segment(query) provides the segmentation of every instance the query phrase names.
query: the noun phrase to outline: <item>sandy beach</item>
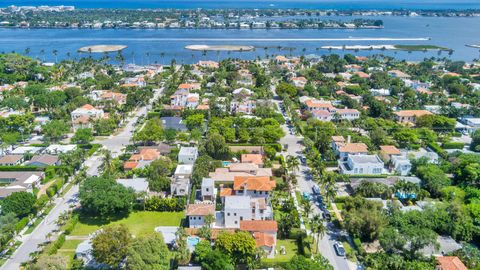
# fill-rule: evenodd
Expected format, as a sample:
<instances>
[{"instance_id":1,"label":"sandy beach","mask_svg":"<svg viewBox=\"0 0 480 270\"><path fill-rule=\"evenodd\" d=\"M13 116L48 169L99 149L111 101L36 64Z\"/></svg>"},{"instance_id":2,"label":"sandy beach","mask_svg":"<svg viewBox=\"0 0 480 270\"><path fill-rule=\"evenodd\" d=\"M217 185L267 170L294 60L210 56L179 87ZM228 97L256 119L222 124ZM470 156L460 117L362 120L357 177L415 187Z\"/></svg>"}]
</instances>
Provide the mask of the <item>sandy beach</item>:
<instances>
[{"instance_id":1,"label":"sandy beach","mask_svg":"<svg viewBox=\"0 0 480 270\"><path fill-rule=\"evenodd\" d=\"M189 50L200 51L250 51L254 49L254 47L253 46L241 45L189 45L184 47Z\"/></svg>"},{"instance_id":2,"label":"sandy beach","mask_svg":"<svg viewBox=\"0 0 480 270\"><path fill-rule=\"evenodd\" d=\"M93 46L88 46L78 49L79 52L92 53L96 53L115 52L120 51L128 47L124 45L91 45Z\"/></svg>"}]
</instances>

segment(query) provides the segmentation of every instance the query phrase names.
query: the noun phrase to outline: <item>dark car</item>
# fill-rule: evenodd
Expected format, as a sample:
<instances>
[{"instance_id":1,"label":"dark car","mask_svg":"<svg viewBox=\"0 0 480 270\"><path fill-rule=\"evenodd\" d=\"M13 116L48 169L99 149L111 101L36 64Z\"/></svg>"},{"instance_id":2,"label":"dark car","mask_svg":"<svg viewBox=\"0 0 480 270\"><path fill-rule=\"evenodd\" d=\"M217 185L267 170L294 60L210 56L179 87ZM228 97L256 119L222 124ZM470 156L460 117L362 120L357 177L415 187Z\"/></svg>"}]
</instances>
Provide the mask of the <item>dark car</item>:
<instances>
[{"instance_id":1,"label":"dark car","mask_svg":"<svg viewBox=\"0 0 480 270\"><path fill-rule=\"evenodd\" d=\"M345 249L342 243L338 242L335 242L334 244L334 248L338 256L343 256L341 257L345 256Z\"/></svg>"},{"instance_id":2,"label":"dark car","mask_svg":"<svg viewBox=\"0 0 480 270\"><path fill-rule=\"evenodd\" d=\"M317 195L320 194L320 190L318 186L317 185L313 185L312 188L313 193Z\"/></svg>"},{"instance_id":3,"label":"dark car","mask_svg":"<svg viewBox=\"0 0 480 270\"><path fill-rule=\"evenodd\" d=\"M330 212L326 211L322 213L322 216L325 220L330 221L331 221L331 216Z\"/></svg>"}]
</instances>

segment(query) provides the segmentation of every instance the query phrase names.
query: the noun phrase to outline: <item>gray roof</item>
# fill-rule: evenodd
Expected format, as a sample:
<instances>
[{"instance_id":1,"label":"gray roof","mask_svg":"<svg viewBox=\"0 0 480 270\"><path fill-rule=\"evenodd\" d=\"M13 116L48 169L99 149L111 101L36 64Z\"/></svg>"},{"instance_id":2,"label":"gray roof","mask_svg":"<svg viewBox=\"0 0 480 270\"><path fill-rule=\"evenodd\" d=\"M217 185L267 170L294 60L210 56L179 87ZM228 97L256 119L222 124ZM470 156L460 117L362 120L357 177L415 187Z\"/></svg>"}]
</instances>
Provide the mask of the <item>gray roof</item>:
<instances>
[{"instance_id":1,"label":"gray roof","mask_svg":"<svg viewBox=\"0 0 480 270\"><path fill-rule=\"evenodd\" d=\"M214 180L211 178L204 178L203 177L201 186L213 186L214 184Z\"/></svg>"},{"instance_id":2,"label":"gray roof","mask_svg":"<svg viewBox=\"0 0 480 270\"><path fill-rule=\"evenodd\" d=\"M32 157L32 159L26 164L30 165L36 163L38 163L48 165L54 165L58 163L59 159L59 157L54 155L45 154L43 155L39 155Z\"/></svg>"},{"instance_id":3,"label":"gray roof","mask_svg":"<svg viewBox=\"0 0 480 270\"><path fill-rule=\"evenodd\" d=\"M251 199L249 196L226 196L225 199L225 209L250 209L251 207L251 203L250 205Z\"/></svg>"},{"instance_id":4,"label":"gray roof","mask_svg":"<svg viewBox=\"0 0 480 270\"><path fill-rule=\"evenodd\" d=\"M197 155L198 153L198 149L195 147L181 147L178 155L180 156L181 155Z\"/></svg>"},{"instance_id":5,"label":"gray roof","mask_svg":"<svg viewBox=\"0 0 480 270\"><path fill-rule=\"evenodd\" d=\"M183 123L182 122L182 118L180 117L161 117L162 124L165 130L166 129L174 129L178 131L186 131L187 129L186 125Z\"/></svg>"},{"instance_id":6,"label":"gray roof","mask_svg":"<svg viewBox=\"0 0 480 270\"><path fill-rule=\"evenodd\" d=\"M148 181L145 179L147 178L135 178L131 179L117 179L117 183L118 183L128 188L131 188L135 190L135 192L148 192Z\"/></svg>"},{"instance_id":7,"label":"gray roof","mask_svg":"<svg viewBox=\"0 0 480 270\"><path fill-rule=\"evenodd\" d=\"M383 163L377 155L349 155L349 158L355 163Z\"/></svg>"}]
</instances>

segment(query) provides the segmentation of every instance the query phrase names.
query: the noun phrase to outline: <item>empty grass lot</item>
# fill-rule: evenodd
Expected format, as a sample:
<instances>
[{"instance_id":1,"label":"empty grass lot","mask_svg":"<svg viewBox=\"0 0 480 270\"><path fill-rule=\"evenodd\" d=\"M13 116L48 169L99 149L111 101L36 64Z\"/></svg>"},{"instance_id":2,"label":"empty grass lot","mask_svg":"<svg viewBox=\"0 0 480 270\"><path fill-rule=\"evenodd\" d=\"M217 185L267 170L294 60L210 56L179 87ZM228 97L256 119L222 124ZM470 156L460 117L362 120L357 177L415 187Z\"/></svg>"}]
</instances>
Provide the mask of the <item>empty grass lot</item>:
<instances>
[{"instance_id":1,"label":"empty grass lot","mask_svg":"<svg viewBox=\"0 0 480 270\"><path fill-rule=\"evenodd\" d=\"M132 234L137 236L148 234L154 232L154 228L160 226L179 226L184 216L184 212L157 212L139 211L130 213L128 217L116 218L108 220L104 220L96 218L86 217L80 217L79 221L70 235L75 236L83 236L91 234L103 226L117 224L123 224L127 226Z\"/></svg>"}]
</instances>

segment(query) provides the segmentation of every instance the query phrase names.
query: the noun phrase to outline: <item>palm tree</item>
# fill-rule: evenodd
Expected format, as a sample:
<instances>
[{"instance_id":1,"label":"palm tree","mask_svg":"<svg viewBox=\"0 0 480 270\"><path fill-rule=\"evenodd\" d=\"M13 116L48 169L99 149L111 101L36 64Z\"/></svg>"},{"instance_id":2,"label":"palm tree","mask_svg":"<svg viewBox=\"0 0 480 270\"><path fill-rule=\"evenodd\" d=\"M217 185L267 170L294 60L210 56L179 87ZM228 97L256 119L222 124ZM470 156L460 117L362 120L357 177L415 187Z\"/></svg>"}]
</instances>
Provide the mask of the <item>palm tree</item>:
<instances>
[{"instance_id":1,"label":"palm tree","mask_svg":"<svg viewBox=\"0 0 480 270\"><path fill-rule=\"evenodd\" d=\"M298 158L290 155L288 155L287 158L286 162L287 168L290 171L295 172L299 169L300 163Z\"/></svg>"},{"instance_id":2,"label":"palm tree","mask_svg":"<svg viewBox=\"0 0 480 270\"><path fill-rule=\"evenodd\" d=\"M336 191L334 185L330 184L325 188L325 195L327 204L332 200L334 199L336 195Z\"/></svg>"},{"instance_id":3,"label":"palm tree","mask_svg":"<svg viewBox=\"0 0 480 270\"><path fill-rule=\"evenodd\" d=\"M312 213L312 208L313 210L312 204L310 200L302 200L302 206L305 217L308 219L311 213Z\"/></svg>"},{"instance_id":4,"label":"palm tree","mask_svg":"<svg viewBox=\"0 0 480 270\"><path fill-rule=\"evenodd\" d=\"M320 238L323 238L325 234L326 230L326 229L320 216L320 215L316 214L312 219L310 224L312 232L317 237L314 237L315 251L315 253L318 253L318 244L320 240ZM315 240L316 238L316 242Z\"/></svg>"},{"instance_id":5,"label":"palm tree","mask_svg":"<svg viewBox=\"0 0 480 270\"><path fill-rule=\"evenodd\" d=\"M106 149L103 149L102 152L103 155L101 169L102 169L104 174L109 175L113 175L115 172L115 168L113 160L113 158L110 151Z\"/></svg>"}]
</instances>

